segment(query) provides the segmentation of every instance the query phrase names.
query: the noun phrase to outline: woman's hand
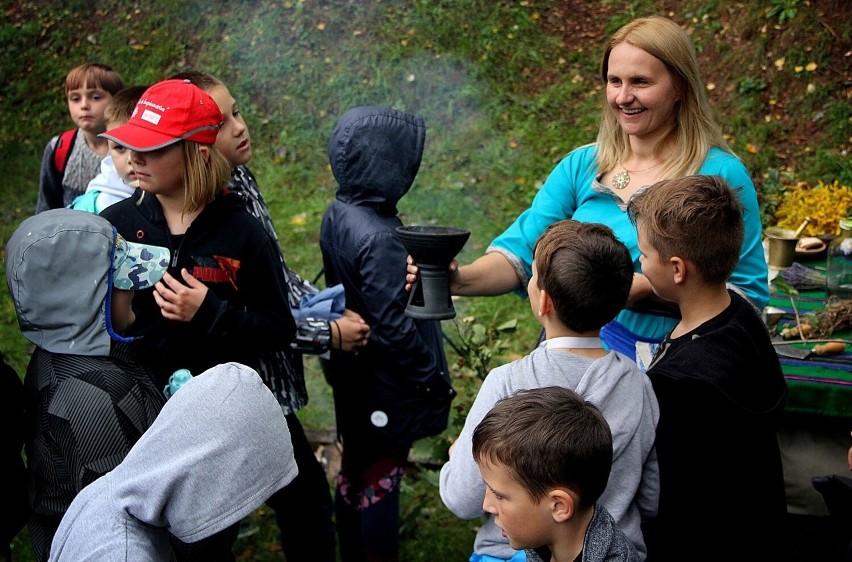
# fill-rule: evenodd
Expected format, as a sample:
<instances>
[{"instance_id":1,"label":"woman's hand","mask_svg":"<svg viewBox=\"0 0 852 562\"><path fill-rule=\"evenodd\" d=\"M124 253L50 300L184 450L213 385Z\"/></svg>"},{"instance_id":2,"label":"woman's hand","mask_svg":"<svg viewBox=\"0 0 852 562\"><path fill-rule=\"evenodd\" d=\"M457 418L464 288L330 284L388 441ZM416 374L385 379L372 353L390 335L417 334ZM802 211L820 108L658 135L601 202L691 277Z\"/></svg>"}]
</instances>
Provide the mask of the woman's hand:
<instances>
[{"instance_id":1,"label":"woman's hand","mask_svg":"<svg viewBox=\"0 0 852 562\"><path fill-rule=\"evenodd\" d=\"M410 292L413 286L417 281L419 277L419 270L416 265L412 256L408 255L406 259L407 267L406 266L407 273L406 278L406 282L404 287L405 291Z\"/></svg>"},{"instance_id":2,"label":"woman's hand","mask_svg":"<svg viewBox=\"0 0 852 562\"><path fill-rule=\"evenodd\" d=\"M419 278L419 270L412 256L408 255L406 260L407 264L407 273L406 277L405 290L410 292L413 286ZM454 294L453 290L459 283L459 263L454 258L451 262L448 268L449 274L450 290L451 294Z\"/></svg>"},{"instance_id":3,"label":"woman's hand","mask_svg":"<svg viewBox=\"0 0 852 562\"><path fill-rule=\"evenodd\" d=\"M186 284L182 283L166 272L161 280L155 285L153 296L160 309L162 314L166 319L187 322L191 321L203 302L208 290L205 284L191 276L186 269L182 267L181 275Z\"/></svg>"},{"instance_id":4,"label":"woman's hand","mask_svg":"<svg viewBox=\"0 0 852 562\"><path fill-rule=\"evenodd\" d=\"M336 320L330 321L331 341L331 348L348 352L352 351L356 353L367 344L370 334L370 327L359 314L346 308L342 317Z\"/></svg>"}]
</instances>

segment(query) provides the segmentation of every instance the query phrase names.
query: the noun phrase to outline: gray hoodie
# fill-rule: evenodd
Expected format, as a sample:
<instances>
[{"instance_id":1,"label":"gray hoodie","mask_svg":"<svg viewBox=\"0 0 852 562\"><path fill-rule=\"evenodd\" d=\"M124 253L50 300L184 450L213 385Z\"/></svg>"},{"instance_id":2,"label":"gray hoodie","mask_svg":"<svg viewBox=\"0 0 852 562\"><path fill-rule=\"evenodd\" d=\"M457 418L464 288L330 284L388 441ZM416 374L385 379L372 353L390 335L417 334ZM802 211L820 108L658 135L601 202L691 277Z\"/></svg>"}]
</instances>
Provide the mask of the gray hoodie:
<instances>
[{"instance_id":1,"label":"gray hoodie","mask_svg":"<svg viewBox=\"0 0 852 562\"><path fill-rule=\"evenodd\" d=\"M169 532L184 542L196 542L228 527L254 511L272 494L290 482L298 472L286 423L280 406L254 370L236 363L227 363L215 367L188 381L164 406L159 416L117 467L82 490L77 496L63 518L51 547L50 561L167 561L170 556Z\"/></svg>"},{"instance_id":2,"label":"gray hoodie","mask_svg":"<svg viewBox=\"0 0 852 562\"><path fill-rule=\"evenodd\" d=\"M659 493L659 475L654 449L655 431L659 416L658 405L650 382L633 361L616 352L610 352L604 357L593 360L575 354L548 350L543 342L538 348L524 358L493 369L485 379L473 404L449 460L442 468L440 476L440 495L447 508L460 518L471 519L484 515L482 505L486 488L472 454L472 436L474 429L498 400L511 395L518 390L554 386L561 386L575 391L598 407L608 422L613 436L613 463L607 487L598 501L605 506L624 533L636 547L641 560L645 558L645 547L640 527L641 519L655 514ZM489 514L476 534L474 552L507 559L515 553Z\"/></svg>"},{"instance_id":3,"label":"gray hoodie","mask_svg":"<svg viewBox=\"0 0 852 562\"><path fill-rule=\"evenodd\" d=\"M50 210L25 219L11 236L6 246L5 274L22 334L35 345L46 352L79 356L109 356L112 340L127 341L113 331L111 323L111 291L113 286L124 289L150 289L163 275L169 262L169 249L128 242L118 236L113 226L104 217L65 208Z\"/></svg>"}]
</instances>

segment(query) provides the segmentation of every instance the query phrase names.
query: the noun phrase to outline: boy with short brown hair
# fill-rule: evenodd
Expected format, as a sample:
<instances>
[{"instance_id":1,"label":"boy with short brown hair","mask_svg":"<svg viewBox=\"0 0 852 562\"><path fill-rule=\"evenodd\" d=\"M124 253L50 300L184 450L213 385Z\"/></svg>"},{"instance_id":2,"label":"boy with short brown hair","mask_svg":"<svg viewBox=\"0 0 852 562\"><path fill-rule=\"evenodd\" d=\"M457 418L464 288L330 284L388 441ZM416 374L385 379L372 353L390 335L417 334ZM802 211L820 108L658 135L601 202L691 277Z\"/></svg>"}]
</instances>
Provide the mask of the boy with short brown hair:
<instances>
[{"instance_id":1,"label":"boy with short brown hair","mask_svg":"<svg viewBox=\"0 0 852 562\"><path fill-rule=\"evenodd\" d=\"M643 527L650 560L762 560L779 559L777 550L786 507L782 467L776 432L786 393L786 384L767 330L751 303L725 283L738 262L743 235L743 208L735 191L719 176L694 176L657 182L632 198L627 209L637 228L642 270L658 296L678 304L682 319L662 341L647 372L661 408L656 443L660 473L660 499L658 517ZM719 543L719 537L735 548L725 548L723 552L705 546ZM743 504L732 509L731 501Z\"/></svg>"},{"instance_id":2,"label":"boy with short brown hair","mask_svg":"<svg viewBox=\"0 0 852 562\"><path fill-rule=\"evenodd\" d=\"M472 452L487 487L482 509L493 515L514 549L525 549L528 562L561 562L638 561L637 552L603 505L596 503L606 487L613 456L612 436L608 425L599 409L569 389L554 386L521 391L498 401L475 429L472 441Z\"/></svg>"},{"instance_id":3,"label":"boy with short brown hair","mask_svg":"<svg viewBox=\"0 0 852 562\"><path fill-rule=\"evenodd\" d=\"M51 209L67 207L80 195L85 192L89 182L98 174L101 162L108 153L107 141L97 136L106 129L104 112L112 97L124 87L122 80L116 71L107 65L96 63L85 63L72 69L66 76L64 92L70 116L76 127L52 138L45 147L41 166L36 214Z\"/></svg>"},{"instance_id":4,"label":"boy with short brown hair","mask_svg":"<svg viewBox=\"0 0 852 562\"><path fill-rule=\"evenodd\" d=\"M656 457L653 449L658 409L650 382L635 362L618 352L604 349L599 335L601 327L613 319L626 303L634 275L632 261L626 247L606 225L566 219L550 225L535 245L532 274L528 287L530 309L545 330L545 341L525 357L493 369L483 382L469 411L462 430L441 470L439 492L446 507L458 517L472 519L483 515L482 502L487 490L471 453L471 436L478 423L496 402L518 390L556 385L575 391L599 408L613 433L613 461L609 482L599 499L634 546L639 560L644 560L645 548L640 522L656 513L658 482ZM487 516L477 531L471 562L517 562L524 555L515 551L495 525L493 516Z\"/></svg>"}]
</instances>

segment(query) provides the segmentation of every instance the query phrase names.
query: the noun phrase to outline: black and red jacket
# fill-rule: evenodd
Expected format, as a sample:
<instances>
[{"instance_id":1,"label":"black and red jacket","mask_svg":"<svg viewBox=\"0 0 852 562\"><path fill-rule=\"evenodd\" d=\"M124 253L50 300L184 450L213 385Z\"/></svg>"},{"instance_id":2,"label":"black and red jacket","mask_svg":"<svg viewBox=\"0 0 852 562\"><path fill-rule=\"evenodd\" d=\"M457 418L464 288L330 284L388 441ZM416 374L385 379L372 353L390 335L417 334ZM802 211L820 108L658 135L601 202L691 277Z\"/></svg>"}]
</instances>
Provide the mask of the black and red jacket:
<instances>
[{"instance_id":1,"label":"black and red jacket","mask_svg":"<svg viewBox=\"0 0 852 562\"><path fill-rule=\"evenodd\" d=\"M175 279L182 280L180 271L184 268L207 286L209 290L201 307L190 322L169 321L162 316L151 291L137 291L133 304L136 320L127 335L140 337L137 343L143 358L149 362L162 383L177 369L187 368L195 375L219 363L235 361L257 368L257 357L260 352L288 348L295 334L295 324L288 305L287 286L277 249L258 221L246 211L242 202L235 195L223 194L205 207L183 236L171 236L158 200L149 193L140 199L143 192L137 189L134 196L108 207L102 213L128 241L168 247L173 254L169 272Z\"/></svg>"}]
</instances>

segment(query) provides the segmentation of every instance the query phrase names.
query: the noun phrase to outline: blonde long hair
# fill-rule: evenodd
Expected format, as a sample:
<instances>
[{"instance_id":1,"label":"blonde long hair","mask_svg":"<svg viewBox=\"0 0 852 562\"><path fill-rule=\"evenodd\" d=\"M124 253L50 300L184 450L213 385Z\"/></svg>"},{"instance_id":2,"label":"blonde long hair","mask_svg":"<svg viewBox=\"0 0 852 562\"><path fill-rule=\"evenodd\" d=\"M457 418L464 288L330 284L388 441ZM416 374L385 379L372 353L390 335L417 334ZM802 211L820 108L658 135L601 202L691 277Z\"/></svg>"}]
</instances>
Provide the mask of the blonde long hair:
<instances>
[{"instance_id":1,"label":"blonde long hair","mask_svg":"<svg viewBox=\"0 0 852 562\"><path fill-rule=\"evenodd\" d=\"M603 81L607 82L609 56L613 48L623 42L644 50L661 61L671 73L680 96L677 106L678 116L669 138L674 137L673 147L674 151L661 171L661 180L696 174L710 147L716 146L734 155L715 119L706 96L693 45L684 30L674 22L664 17L653 16L634 20L620 28L610 39L603 55L600 70ZM604 99L603 115L597 138L598 153L597 160L598 170L602 173L613 169L629 154L629 142L627 134L621 129L615 116Z\"/></svg>"},{"instance_id":2,"label":"blonde long hair","mask_svg":"<svg viewBox=\"0 0 852 562\"><path fill-rule=\"evenodd\" d=\"M211 202L222 193L231 176L232 168L230 163L224 155L212 145L205 145L189 141L182 141L182 147L185 165L184 170L185 200L183 213L189 213L199 210ZM202 145L208 148L209 157L205 158L201 149Z\"/></svg>"}]
</instances>

